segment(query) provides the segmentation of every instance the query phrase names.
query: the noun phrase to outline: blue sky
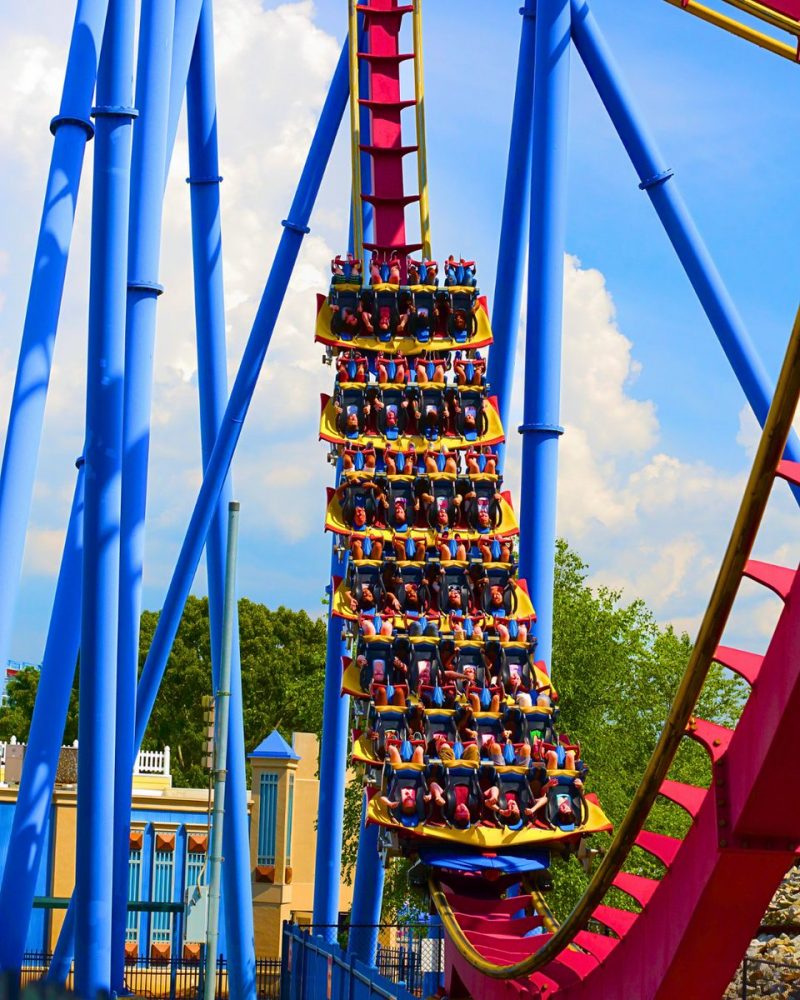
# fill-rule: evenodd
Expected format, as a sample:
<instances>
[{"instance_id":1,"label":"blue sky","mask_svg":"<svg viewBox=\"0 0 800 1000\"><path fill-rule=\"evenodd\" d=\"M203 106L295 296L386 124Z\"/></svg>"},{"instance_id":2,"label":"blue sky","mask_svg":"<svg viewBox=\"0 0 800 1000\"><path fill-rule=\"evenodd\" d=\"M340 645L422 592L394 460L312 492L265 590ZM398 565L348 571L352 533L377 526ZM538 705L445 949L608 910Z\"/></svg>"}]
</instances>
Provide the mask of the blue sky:
<instances>
[{"instance_id":1,"label":"blue sky","mask_svg":"<svg viewBox=\"0 0 800 1000\"><path fill-rule=\"evenodd\" d=\"M572 66L568 241L565 339L563 477L560 487L559 527L591 563L592 579L646 598L661 619L692 629L699 618L740 493L754 439L740 390L576 56ZM800 214L795 188L800 151L800 70L655 1L594 0L594 11L772 375L777 371L800 291L796 245ZM216 0L230 373L235 370L344 30L344 2ZM348 149L341 137L243 437L234 472L242 509L241 593L266 602L319 611L326 565L322 489L330 474L314 430L315 397L331 380L311 342L314 292L325 287L327 262L347 238ZM483 290L493 289L519 27L518 0L459 0L457 18L452 3L427 0L426 58L433 239L439 257L455 251L478 258ZM9 106L0 130L0 171L5 179L0 237L0 436L4 427L49 150L46 122L56 109L69 29L69 11L33 0L21 11L0 13L0 64ZM184 145L180 138L167 191L154 420L145 606L160 606L199 482ZM82 196L55 366L12 656L34 660L40 656L71 489L71 462L81 444L87 274L88 182ZM779 497L760 555L796 560L791 504ZM766 636L773 611L753 597L749 615ZM509 456L509 480L515 482L516 442Z\"/></svg>"}]
</instances>

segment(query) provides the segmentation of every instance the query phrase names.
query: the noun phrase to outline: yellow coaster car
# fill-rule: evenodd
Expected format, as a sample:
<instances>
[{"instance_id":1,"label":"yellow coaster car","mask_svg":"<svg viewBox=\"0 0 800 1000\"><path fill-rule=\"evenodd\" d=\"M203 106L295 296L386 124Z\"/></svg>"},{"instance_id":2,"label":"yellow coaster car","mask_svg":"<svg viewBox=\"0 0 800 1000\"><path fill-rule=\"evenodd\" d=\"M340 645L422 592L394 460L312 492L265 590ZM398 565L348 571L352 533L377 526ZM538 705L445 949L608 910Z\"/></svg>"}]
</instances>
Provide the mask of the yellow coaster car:
<instances>
[{"instance_id":1,"label":"yellow coaster car","mask_svg":"<svg viewBox=\"0 0 800 1000\"><path fill-rule=\"evenodd\" d=\"M393 830L410 840L452 844L482 850L530 846L575 839L587 834L610 830L612 825L592 796L584 796L576 775L558 774L543 782L540 771L518 766L489 768L496 795L490 800L481 784L481 764L458 760L437 765L433 771L430 766L410 764L386 765L381 790L373 794L368 805L367 821ZM491 812L486 802L492 802L498 808ZM437 795L444 804L436 805Z\"/></svg>"},{"instance_id":2,"label":"yellow coaster car","mask_svg":"<svg viewBox=\"0 0 800 1000\"><path fill-rule=\"evenodd\" d=\"M401 387L353 384L338 384L333 397L321 393L321 416L319 434L321 440L351 448L372 446L406 452L412 449L423 452L432 445L449 449L469 449L502 443L505 439L496 399L488 396L481 388L413 384Z\"/></svg>"},{"instance_id":3,"label":"yellow coaster car","mask_svg":"<svg viewBox=\"0 0 800 1000\"><path fill-rule=\"evenodd\" d=\"M390 543L397 539L411 539L433 547L457 538L465 542L479 542L492 536L509 537L519 534L519 524L508 492L501 493L496 503L493 488L491 501L487 500L487 517L489 521L486 532L479 530L477 519L479 512L477 505L472 523L462 527L445 523L445 531L437 531L433 526L417 526L412 522L420 520L413 509L415 501L412 486L421 481L420 476L415 480L410 477L395 477L390 483L389 494L381 499L381 492L368 486L362 495L359 490L329 489L325 523L325 530L344 536L350 536L357 533L366 538L377 539ZM403 508L402 517L412 524L403 530L391 521L395 520L394 508L399 499ZM370 479L348 480L366 485ZM382 510L377 507L384 502L387 506ZM429 521L437 515L435 509ZM409 489L403 489L403 484L408 484ZM384 526L376 526L376 521Z\"/></svg>"},{"instance_id":4,"label":"yellow coaster car","mask_svg":"<svg viewBox=\"0 0 800 1000\"><path fill-rule=\"evenodd\" d=\"M373 593L376 601L361 597L348 585L347 581L340 581L335 591L332 611L335 616L350 620L381 618L385 621L392 620L396 629L402 631L407 628L409 616L400 599L400 606L393 608L376 604L381 598ZM511 613L505 608L494 614L485 612L481 617L487 629L511 621L534 621L536 616L531 600L526 590L518 580L509 580L505 589L510 593L515 606ZM440 631L450 632L451 628L450 616L446 613L435 612L422 613L427 622L436 624ZM373 566L377 569L381 564L365 564ZM502 567L507 571L509 567Z\"/></svg>"},{"instance_id":5,"label":"yellow coaster car","mask_svg":"<svg viewBox=\"0 0 800 1000\"><path fill-rule=\"evenodd\" d=\"M438 647L449 641L447 636L399 636L395 638L377 635L360 638L358 649L367 662L361 665L347 657L343 665L342 693L361 699L370 698L370 686L373 676L371 665L375 659L381 659L386 663L398 656L406 665L404 677L390 676L390 681L406 683L410 705L420 701L420 683L423 696L436 680L437 672L444 668ZM536 694L546 693L552 702L558 701L558 693L542 662L533 662L530 643L515 641L501 643L489 639L488 647L499 646L501 651L500 677L508 692L502 699L502 707L512 710L514 717L511 724L516 725L518 714L522 716L527 733L548 730L553 708L536 704ZM455 641L449 639L457 654L456 670L462 671L471 664L479 667L483 662L483 652L487 647L487 642L467 639ZM523 664L521 690L533 692L533 705L529 708L518 708L512 695L511 675L519 664ZM441 684L449 700L465 702L465 688L448 689L452 686L445 678ZM481 676L477 669L476 680Z\"/></svg>"},{"instance_id":6,"label":"yellow coaster car","mask_svg":"<svg viewBox=\"0 0 800 1000\"><path fill-rule=\"evenodd\" d=\"M344 350L356 347L364 350L402 352L410 357L426 351L472 350L489 346L494 341L485 297L478 297L471 327L465 335L452 329L448 329L448 335L428 334L426 339L420 339L420 331L413 332L407 328L385 339L378 332L370 334L364 332L363 328L355 328L352 335L342 328L336 329L337 306L332 307L329 297L319 294L317 298L317 314L315 341ZM364 291L358 286L338 286L334 293L336 297L349 302L352 297L352 305L338 307L356 309L356 303ZM441 293L436 289L423 286L417 286L409 290L416 300L430 299L432 310L434 298ZM378 295L384 294L395 299L400 290L395 285L373 286L370 291ZM450 297L459 292L467 301L473 289L451 289L445 294Z\"/></svg>"}]
</instances>

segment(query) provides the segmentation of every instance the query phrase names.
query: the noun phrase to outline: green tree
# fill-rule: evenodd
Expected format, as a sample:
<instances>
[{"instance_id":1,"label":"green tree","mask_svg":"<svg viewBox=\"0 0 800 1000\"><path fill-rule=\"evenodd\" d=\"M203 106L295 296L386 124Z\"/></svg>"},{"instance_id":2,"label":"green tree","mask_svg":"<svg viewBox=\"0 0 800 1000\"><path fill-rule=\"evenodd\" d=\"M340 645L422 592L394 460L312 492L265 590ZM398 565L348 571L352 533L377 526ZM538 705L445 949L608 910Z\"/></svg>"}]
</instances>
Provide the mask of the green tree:
<instances>
[{"instance_id":1,"label":"green tree","mask_svg":"<svg viewBox=\"0 0 800 1000\"><path fill-rule=\"evenodd\" d=\"M283 607L273 610L243 597L238 606L246 751L250 751L276 727L288 739L294 731L308 731L321 735L326 646L326 627L324 621ZM205 734L201 696L212 693L208 600L189 596L144 740L145 749L171 748L173 781L177 786L203 786L208 778L203 769ZM38 668L26 667L8 681L5 701L0 708L0 740L16 736L21 743L27 740L40 676ZM143 667L159 617L158 612L144 611L141 618L139 669ZM76 671L63 741L71 743L78 735L78 675Z\"/></svg>"},{"instance_id":2,"label":"green tree","mask_svg":"<svg viewBox=\"0 0 800 1000\"><path fill-rule=\"evenodd\" d=\"M273 610L244 598L238 601L245 743L248 753L275 727L288 739L293 731L321 732L326 643L325 622L283 607ZM206 730L202 718L202 696L211 693L211 657L207 598L189 597L143 743L148 748L171 747L174 784L201 787L207 779L202 766ZM158 619L158 612L145 611L141 618L140 667L144 663Z\"/></svg>"},{"instance_id":3,"label":"green tree","mask_svg":"<svg viewBox=\"0 0 800 1000\"><path fill-rule=\"evenodd\" d=\"M32 666L25 666L8 681L5 698L0 708L0 740L7 741L13 736L20 742L27 742L35 700L40 678L40 670ZM71 694L63 741L70 744L77 738L78 726L78 675L77 670Z\"/></svg>"}]
</instances>

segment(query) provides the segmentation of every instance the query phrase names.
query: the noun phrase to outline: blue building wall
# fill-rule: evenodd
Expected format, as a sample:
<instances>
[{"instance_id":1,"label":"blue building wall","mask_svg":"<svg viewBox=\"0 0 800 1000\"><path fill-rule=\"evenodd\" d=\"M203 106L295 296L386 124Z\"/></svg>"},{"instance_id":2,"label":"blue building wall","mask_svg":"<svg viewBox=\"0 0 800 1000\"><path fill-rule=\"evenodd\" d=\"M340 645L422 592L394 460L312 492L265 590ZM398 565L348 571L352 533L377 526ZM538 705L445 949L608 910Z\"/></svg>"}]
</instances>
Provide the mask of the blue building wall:
<instances>
[{"instance_id":1,"label":"blue building wall","mask_svg":"<svg viewBox=\"0 0 800 1000\"><path fill-rule=\"evenodd\" d=\"M193 827L205 825L206 813L173 812L155 809L132 809L131 822L134 827L144 826L145 830L140 897L143 901L152 901L155 896L157 880L153 867L155 837L157 832L169 830L176 833L172 902L183 902L185 898L187 867L186 861L187 823ZM183 915L173 921L172 936L172 955L180 955L182 951ZM140 941L145 942L152 939L153 925L153 916L141 913ZM223 889L221 905L220 932L220 954L226 955L225 916L225 895ZM140 954L145 954L141 947Z\"/></svg>"},{"instance_id":2,"label":"blue building wall","mask_svg":"<svg viewBox=\"0 0 800 1000\"><path fill-rule=\"evenodd\" d=\"M25 947L27 951L41 952L47 950L47 932L49 928L49 914L46 910L35 909L32 916ZM52 824L49 817L45 833L46 855L46 862L41 865L36 885L36 895L41 896L49 895L51 882L50 877L53 855L52 832ZM0 873L4 868L15 807L13 803L0 803Z\"/></svg>"}]
</instances>

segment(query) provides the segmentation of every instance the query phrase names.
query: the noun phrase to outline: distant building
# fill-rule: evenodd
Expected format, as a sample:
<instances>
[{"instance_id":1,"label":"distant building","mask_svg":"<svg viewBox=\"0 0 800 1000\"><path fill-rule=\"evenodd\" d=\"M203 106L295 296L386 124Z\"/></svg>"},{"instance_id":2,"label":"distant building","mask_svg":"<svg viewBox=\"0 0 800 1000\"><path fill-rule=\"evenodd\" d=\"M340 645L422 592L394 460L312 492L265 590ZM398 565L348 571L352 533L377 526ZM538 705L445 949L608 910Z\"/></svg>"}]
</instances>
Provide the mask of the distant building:
<instances>
[{"instance_id":1,"label":"distant building","mask_svg":"<svg viewBox=\"0 0 800 1000\"><path fill-rule=\"evenodd\" d=\"M27 667L34 667L39 670L40 665L22 661L16 661L8 659L4 669L0 670L0 704L2 704L5 698L7 684L9 680L23 669Z\"/></svg>"},{"instance_id":2,"label":"distant building","mask_svg":"<svg viewBox=\"0 0 800 1000\"><path fill-rule=\"evenodd\" d=\"M280 949L282 921L293 918L305 924L311 919L316 841L318 742L314 734L295 733L290 746L275 730L251 753L252 781L249 805L251 820L250 846L256 952L259 957L278 957ZM172 787L169 749L140 753L134 780L130 842L129 888L131 901L184 902L186 891L203 878L208 849L208 790ZM76 840L76 747L63 748L58 781L53 797L45 853L50 864L42 866L36 891L39 896L68 897L73 890ZM127 954L162 959L168 956L196 956L199 942L187 939L183 914L132 912L128 913ZM20 770L19 747L0 744L0 871L5 862ZM64 911L35 909L26 945L28 951L51 951L60 932ZM340 912L350 911L352 887L341 886ZM221 950L225 953L223 914ZM6 754L10 781L6 782Z\"/></svg>"}]
</instances>

